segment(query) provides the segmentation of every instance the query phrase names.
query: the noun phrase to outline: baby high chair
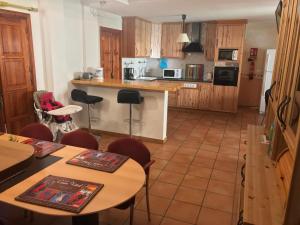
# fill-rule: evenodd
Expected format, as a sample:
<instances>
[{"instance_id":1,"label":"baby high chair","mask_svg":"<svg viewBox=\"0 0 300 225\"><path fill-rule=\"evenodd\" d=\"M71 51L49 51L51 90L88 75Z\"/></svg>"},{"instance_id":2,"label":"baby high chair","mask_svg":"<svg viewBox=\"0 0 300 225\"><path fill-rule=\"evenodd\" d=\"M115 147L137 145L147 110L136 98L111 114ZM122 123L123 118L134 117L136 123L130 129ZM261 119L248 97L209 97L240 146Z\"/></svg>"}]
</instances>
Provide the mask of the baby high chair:
<instances>
[{"instance_id":1,"label":"baby high chair","mask_svg":"<svg viewBox=\"0 0 300 225\"><path fill-rule=\"evenodd\" d=\"M53 134L54 140L58 137L59 133L63 134L68 133L74 131L78 129L78 127L72 119L70 115L78 112L82 110L82 106L72 105L64 106L59 102L54 99L52 92L45 91L44 90L34 92L33 96L34 100L34 108L40 122L41 123L49 127Z\"/></svg>"}]
</instances>

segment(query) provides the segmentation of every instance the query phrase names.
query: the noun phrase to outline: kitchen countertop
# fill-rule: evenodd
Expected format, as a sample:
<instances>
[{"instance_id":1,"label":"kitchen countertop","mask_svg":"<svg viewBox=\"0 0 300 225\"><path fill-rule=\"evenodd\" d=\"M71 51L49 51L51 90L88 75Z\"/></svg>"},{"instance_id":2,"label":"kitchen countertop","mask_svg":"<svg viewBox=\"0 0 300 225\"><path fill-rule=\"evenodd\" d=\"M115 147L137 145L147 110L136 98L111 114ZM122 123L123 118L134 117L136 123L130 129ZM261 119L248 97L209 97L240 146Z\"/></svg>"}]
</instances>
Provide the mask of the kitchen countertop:
<instances>
[{"instance_id":1,"label":"kitchen countertop","mask_svg":"<svg viewBox=\"0 0 300 225\"><path fill-rule=\"evenodd\" d=\"M170 81L180 81L191 82L195 82L208 83L212 83L212 81L202 81L198 79L184 78L180 78L174 79L158 77L157 80Z\"/></svg>"},{"instance_id":2,"label":"kitchen countertop","mask_svg":"<svg viewBox=\"0 0 300 225\"><path fill-rule=\"evenodd\" d=\"M164 92L164 91L175 92L180 89L182 88L182 84L181 84L174 82L160 82L159 80L151 81L147 81L135 80L131 81L113 80L72 80L71 83L75 85L95 86L113 88L125 88L141 90L147 91L151 91Z\"/></svg>"}]
</instances>

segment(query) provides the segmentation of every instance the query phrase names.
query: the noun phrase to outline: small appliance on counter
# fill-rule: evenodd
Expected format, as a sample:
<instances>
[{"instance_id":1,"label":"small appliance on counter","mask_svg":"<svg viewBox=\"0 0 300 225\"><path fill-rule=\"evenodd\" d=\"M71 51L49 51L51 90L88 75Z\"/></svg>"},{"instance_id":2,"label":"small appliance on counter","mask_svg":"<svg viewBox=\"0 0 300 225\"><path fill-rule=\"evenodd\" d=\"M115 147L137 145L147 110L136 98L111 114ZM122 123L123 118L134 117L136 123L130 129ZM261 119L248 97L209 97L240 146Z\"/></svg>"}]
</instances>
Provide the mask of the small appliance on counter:
<instances>
[{"instance_id":1,"label":"small appliance on counter","mask_svg":"<svg viewBox=\"0 0 300 225\"><path fill-rule=\"evenodd\" d=\"M185 79L195 80L199 81L203 81L204 68L204 64L187 64L186 67L185 75Z\"/></svg>"},{"instance_id":2,"label":"small appliance on counter","mask_svg":"<svg viewBox=\"0 0 300 225\"><path fill-rule=\"evenodd\" d=\"M81 76L81 79L85 80L89 80L93 79L94 75L92 72L83 72Z\"/></svg>"},{"instance_id":3,"label":"small appliance on counter","mask_svg":"<svg viewBox=\"0 0 300 225\"><path fill-rule=\"evenodd\" d=\"M214 77L213 81L214 85L231 86L237 86L238 79L239 73L239 67L238 63L219 62L215 64L214 71Z\"/></svg>"},{"instance_id":4,"label":"small appliance on counter","mask_svg":"<svg viewBox=\"0 0 300 225\"><path fill-rule=\"evenodd\" d=\"M238 53L239 53L238 49L219 49L218 60L223 61L237 61L238 59Z\"/></svg>"},{"instance_id":5,"label":"small appliance on counter","mask_svg":"<svg viewBox=\"0 0 300 225\"><path fill-rule=\"evenodd\" d=\"M124 68L124 79L127 80L135 80L134 73L134 68Z\"/></svg>"},{"instance_id":6,"label":"small appliance on counter","mask_svg":"<svg viewBox=\"0 0 300 225\"><path fill-rule=\"evenodd\" d=\"M184 77L182 77L183 73L183 70L181 69L164 69L163 72L163 78L166 79L180 79Z\"/></svg>"},{"instance_id":7,"label":"small appliance on counter","mask_svg":"<svg viewBox=\"0 0 300 225\"><path fill-rule=\"evenodd\" d=\"M96 68L95 73L93 79L100 80L102 80L104 77L104 72L103 68Z\"/></svg>"}]
</instances>

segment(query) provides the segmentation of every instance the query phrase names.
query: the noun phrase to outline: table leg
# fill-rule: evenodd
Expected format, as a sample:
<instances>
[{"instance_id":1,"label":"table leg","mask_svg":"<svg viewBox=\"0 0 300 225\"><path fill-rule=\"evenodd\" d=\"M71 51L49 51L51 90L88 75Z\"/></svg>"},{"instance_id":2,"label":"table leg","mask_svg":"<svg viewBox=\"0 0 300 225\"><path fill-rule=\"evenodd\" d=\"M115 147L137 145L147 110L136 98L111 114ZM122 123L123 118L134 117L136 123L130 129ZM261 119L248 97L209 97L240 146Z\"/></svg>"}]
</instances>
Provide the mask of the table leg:
<instances>
[{"instance_id":1,"label":"table leg","mask_svg":"<svg viewBox=\"0 0 300 225\"><path fill-rule=\"evenodd\" d=\"M82 216L76 216L72 217L72 225L99 225L99 220L98 215L96 212L95 214L91 214Z\"/></svg>"}]
</instances>

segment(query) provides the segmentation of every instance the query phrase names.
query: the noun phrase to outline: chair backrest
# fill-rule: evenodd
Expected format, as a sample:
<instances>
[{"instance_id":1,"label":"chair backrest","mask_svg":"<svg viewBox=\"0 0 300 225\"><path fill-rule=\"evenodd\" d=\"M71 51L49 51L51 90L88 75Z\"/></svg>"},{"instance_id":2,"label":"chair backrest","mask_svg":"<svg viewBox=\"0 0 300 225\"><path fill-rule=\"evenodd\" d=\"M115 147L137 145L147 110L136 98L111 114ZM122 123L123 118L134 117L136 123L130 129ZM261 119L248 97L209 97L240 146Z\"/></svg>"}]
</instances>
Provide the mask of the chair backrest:
<instances>
[{"instance_id":1,"label":"chair backrest","mask_svg":"<svg viewBox=\"0 0 300 225\"><path fill-rule=\"evenodd\" d=\"M61 140L61 144L70 145L72 146L84 148L98 150L99 146L98 142L94 136L89 133L85 131L80 130L76 130L76 131L71 132L64 135Z\"/></svg>"},{"instance_id":2,"label":"chair backrest","mask_svg":"<svg viewBox=\"0 0 300 225\"><path fill-rule=\"evenodd\" d=\"M47 93L47 91L45 90L39 90L41 91L37 91L33 93L33 97L35 105L38 109L41 109L40 100L41 96L45 93Z\"/></svg>"},{"instance_id":3,"label":"chair backrest","mask_svg":"<svg viewBox=\"0 0 300 225\"><path fill-rule=\"evenodd\" d=\"M39 123L33 123L31 124L30 124L21 129L20 134L22 136L36 139L41 140L53 142L53 135L50 129L44 125Z\"/></svg>"},{"instance_id":4,"label":"chair backrest","mask_svg":"<svg viewBox=\"0 0 300 225\"><path fill-rule=\"evenodd\" d=\"M108 151L110 152L128 156L139 163L140 165L144 167L147 163L149 163L151 159L151 155L150 152L146 146L141 142L135 139L131 138L122 138L111 143L108 147ZM147 173L150 171L146 170L145 172Z\"/></svg>"},{"instance_id":5,"label":"chair backrest","mask_svg":"<svg viewBox=\"0 0 300 225\"><path fill-rule=\"evenodd\" d=\"M140 104L142 102L143 98L141 96L139 91L135 90L125 89L123 89L118 92L117 101L118 103L133 104Z\"/></svg>"},{"instance_id":6,"label":"chair backrest","mask_svg":"<svg viewBox=\"0 0 300 225\"><path fill-rule=\"evenodd\" d=\"M85 102L85 101L87 94L85 91L78 89L73 89L71 93L71 97L73 101L81 102Z\"/></svg>"}]
</instances>

